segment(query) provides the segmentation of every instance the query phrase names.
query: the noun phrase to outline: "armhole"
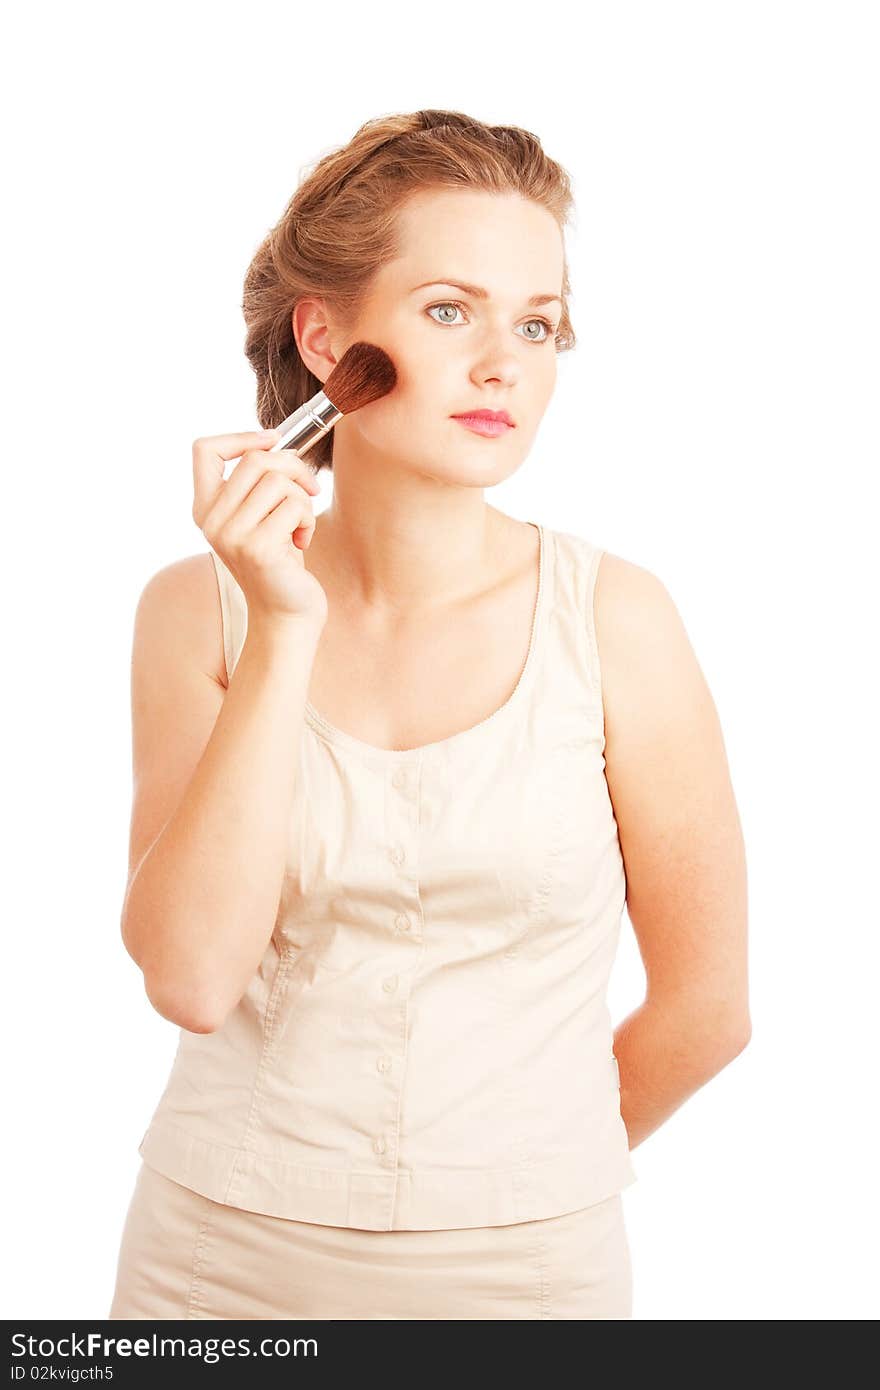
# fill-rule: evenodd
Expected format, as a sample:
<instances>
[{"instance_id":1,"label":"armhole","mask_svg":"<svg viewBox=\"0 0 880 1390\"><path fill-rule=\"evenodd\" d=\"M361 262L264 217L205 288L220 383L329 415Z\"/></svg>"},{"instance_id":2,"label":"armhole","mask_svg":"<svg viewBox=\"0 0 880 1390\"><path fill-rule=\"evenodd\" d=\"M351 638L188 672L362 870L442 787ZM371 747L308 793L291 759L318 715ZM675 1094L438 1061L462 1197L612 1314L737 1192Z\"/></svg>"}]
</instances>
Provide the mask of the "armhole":
<instances>
[{"instance_id":1,"label":"armhole","mask_svg":"<svg viewBox=\"0 0 880 1390\"><path fill-rule=\"evenodd\" d=\"M227 689L231 677L233 666L233 652L232 619L230 608L230 598L226 578L227 574L226 567L212 549L210 552L214 565L215 576L219 593L226 681Z\"/></svg>"},{"instance_id":2,"label":"armhole","mask_svg":"<svg viewBox=\"0 0 880 1390\"><path fill-rule=\"evenodd\" d=\"M599 566L605 551L599 547L591 546L586 569L585 613L587 644L592 678L596 690L601 694L602 682L601 664L597 636L597 630L595 610L595 596Z\"/></svg>"},{"instance_id":3,"label":"armhole","mask_svg":"<svg viewBox=\"0 0 880 1390\"><path fill-rule=\"evenodd\" d=\"M585 601L584 607L587 649L592 682L597 704L597 711L601 727L603 749L605 737L605 716L602 671L598 640L595 607L595 600L598 572L602 557L605 553L604 548L591 545L586 568Z\"/></svg>"}]
</instances>

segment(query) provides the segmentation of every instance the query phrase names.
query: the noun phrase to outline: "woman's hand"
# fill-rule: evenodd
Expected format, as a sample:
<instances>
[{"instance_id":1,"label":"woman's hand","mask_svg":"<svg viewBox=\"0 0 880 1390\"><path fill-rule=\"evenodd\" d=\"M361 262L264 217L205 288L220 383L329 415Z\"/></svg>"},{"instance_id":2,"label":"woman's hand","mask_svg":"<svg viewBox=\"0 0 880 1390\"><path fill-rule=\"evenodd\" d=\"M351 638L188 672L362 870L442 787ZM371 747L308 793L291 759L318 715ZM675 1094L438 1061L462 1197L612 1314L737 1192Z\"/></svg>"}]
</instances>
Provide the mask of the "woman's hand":
<instances>
[{"instance_id":1,"label":"woman's hand","mask_svg":"<svg viewBox=\"0 0 880 1390\"><path fill-rule=\"evenodd\" d=\"M304 566L302 553L310 544L316 526L311 499L321 489L314 472L294 451L270 451L280 436L277 430L200 438L193 442L194 501L192 515L214 551L223 560L246 596L249 616L271 624L304 617L323 626L327 615L327 598L322 586ZM227 480L222 477L226 461L240 459Z\"/></svg>"}]
</instances>

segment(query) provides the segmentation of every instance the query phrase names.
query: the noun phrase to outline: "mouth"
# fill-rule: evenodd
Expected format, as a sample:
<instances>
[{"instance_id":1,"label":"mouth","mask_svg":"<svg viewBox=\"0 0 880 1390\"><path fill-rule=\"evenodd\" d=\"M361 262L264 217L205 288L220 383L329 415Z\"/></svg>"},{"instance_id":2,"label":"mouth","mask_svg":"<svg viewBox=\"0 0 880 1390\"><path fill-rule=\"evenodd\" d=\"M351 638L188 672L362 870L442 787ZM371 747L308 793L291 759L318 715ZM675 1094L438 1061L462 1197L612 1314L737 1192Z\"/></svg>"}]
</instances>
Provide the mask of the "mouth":
<instances>
[{"instance_id":1,"label":"mouth","mask_svg":"<svg viewBox=\"0 0 880 1390\"><path fill-rule=\"evenodd\" d=\"M474 432L491 437L495 437L505 434L511 429L516 427L506 411L495 412L481 409L481 411L456 415L452 417Z\"/></svg>"}]
</instances>

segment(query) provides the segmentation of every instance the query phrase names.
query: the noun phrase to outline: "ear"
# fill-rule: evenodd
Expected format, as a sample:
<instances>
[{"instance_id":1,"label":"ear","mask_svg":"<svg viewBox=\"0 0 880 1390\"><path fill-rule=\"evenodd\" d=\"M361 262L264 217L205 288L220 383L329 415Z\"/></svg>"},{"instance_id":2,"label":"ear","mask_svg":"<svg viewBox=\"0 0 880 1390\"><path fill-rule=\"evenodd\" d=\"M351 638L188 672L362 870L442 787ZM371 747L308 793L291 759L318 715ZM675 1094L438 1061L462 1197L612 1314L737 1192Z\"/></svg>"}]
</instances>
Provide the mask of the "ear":
<instances>
[{"instance_id":1,"label":"ear","mask_svg":"<svg viewBox=\"0 0 880 1390\"><path fill-rule=\"evenodd\" d=\"M330 340L335 334L323 301L319 298L309 297L299 301L292 312L291 323L298 350L305 365L320 382L325 382L338 362L332 349Z\"/></svg>"}]
</instances>

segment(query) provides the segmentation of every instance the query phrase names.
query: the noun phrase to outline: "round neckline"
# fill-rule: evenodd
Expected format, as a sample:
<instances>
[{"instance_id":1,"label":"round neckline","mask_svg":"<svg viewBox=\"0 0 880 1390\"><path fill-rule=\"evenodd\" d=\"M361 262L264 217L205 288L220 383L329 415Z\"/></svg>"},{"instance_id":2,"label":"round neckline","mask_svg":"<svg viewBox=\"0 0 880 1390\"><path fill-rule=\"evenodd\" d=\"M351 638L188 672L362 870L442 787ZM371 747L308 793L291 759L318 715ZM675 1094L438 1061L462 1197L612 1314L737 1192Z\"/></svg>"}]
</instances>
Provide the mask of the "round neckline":
<instances>
[{"instance_id":1,"label":"round neckline","mask_svg":"<svg viewBox=\"0 0 880 1390\"><path fill-rule=\"evenodd\" d=\"M544 527L541 523L529 521L538 531L539 543L537 592L533 611L527 655L515 687L506 701L478 723L438 740L411 748L399 749L386 748L369 743L344 731L322 716L309 700L304 701L304 720L320 738L379 762L416 760L426 753L446 750L465 742L491 725L499 723L513 711L526 688L536 663L540 636L542 631L547 587L547 540Z\"/></svg>"}]
</instances>

